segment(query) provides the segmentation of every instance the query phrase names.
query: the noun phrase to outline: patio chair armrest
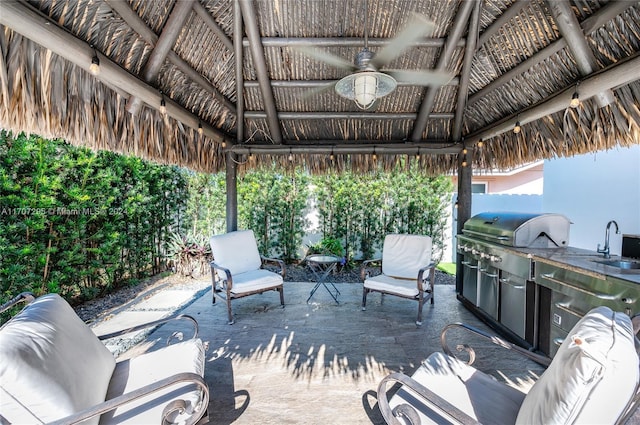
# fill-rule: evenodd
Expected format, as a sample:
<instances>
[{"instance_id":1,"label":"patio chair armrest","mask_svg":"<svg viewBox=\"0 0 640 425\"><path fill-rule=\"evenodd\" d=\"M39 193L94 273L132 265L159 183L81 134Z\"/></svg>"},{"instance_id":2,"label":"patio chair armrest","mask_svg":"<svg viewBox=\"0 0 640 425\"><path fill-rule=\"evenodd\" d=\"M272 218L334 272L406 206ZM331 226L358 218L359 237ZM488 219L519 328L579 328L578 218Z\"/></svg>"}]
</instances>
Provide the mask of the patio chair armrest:
<instances>
[{"instance_id":1,"label":"patio chair armrest","mask_svg":"<svg viewBox=\"0 0 640 425\"><path fill-rule=\"evenodd\" d=\"M284 279L286 271L284 261L278 259L265 257L261 255L261 259L263 263L270 263L274 264L278 266L280 270L279 273Z\"/></svg>"},{"instance_id":2,"label":"patio chair armrest","mask_svg":"<svg viewBox=\"0 0 640 425\"><path fill-rule=\"evenodd\" d=\"M98 339L105 340L144 329L154 327L176 320L185 320L191 322L194 328L194 334L190 339L196 338L198 335L198 324L195 318L191 316L183 314L179 314L150 322L134 326L129 328L98 336ZM175 333L171 336L181 341L183 337L181 333Z\"/></svg>"},{"instance_id":3,"label":"patio chair armrest","mask_svg":"<svg viewBox=\"0 0 640 425\"><path fill-rule=\"evenodd\" d=\"M434 273L436 265L436 264L437 263L433 262L428 265L421 268L418 272L417 282L418 286L419 289L422 290L422 282L423 282L425 278L424 277L425 272L432 270L431 274L432 273Z\"/></svg>"},{"instance_id":4,"label":"patio chair armrest","mask_svg":"<svg viewBox=\"0 0 640 425\"><path fill-rule=\"evenodd\" d=\"M361 279L364 283L364 280L368 277L367 268L368 267L372 267L374 266L369 266L373 263L380 263L379 265L374 267L381 267L381 263L382 259L381 258L377 258L375 259L371 259L363 261L361 265L361 271L360 273Z\"/></svg>"},{"instance_id":5,"label":"patio chair armrest","mask_svg":"<svg viewBox=\"0 0 640 425\"><path fill-rule=\"evenodd\" d=\"M21 302L25 302L28 304L35 300L34 294L30 292L22 292L7 302L0 306L0 313L2 313L16 305Z\"/></svg>"},{"instance_id":6,"label":"patio chair armrest","mask_svg":"<svg viewBox=\"0 0 640 425\"><path fill-rule=\"evenodd\" d=\"M53 425L74 424L82 422L88 419L105 413L133 401L172 386L183 383L192 383L197 385L202 391L203 395L197 409L185 424L192 424L197 423L207 410L209 402L209 390L207 384L201 376L195 373L186 372L176 374L117 397L98 404L66 417L51 423ZM172 400L165 408L163 412L163 419L172 413L183 408L183 404L176 400ZM163 420L161 423L169 423Z\"/></svg>"},{"instance_id":7,"label":"patio chair armrest","mask_svg":"<svg viewBox=\"0 0 640 425\"><path fill-rule=\"evenodd\" d=\"M492 343L508 350L511 350L544 366L548 366L552 360L545 356L537 354L519 346L510 343L495 335L486 333L474 327L461 323L453 323L445 326L441 332L440 341L444 352L451 357L456 358L464 362L464 360L458 358L449 348L446 339L446 333L453 328L460 329L487 340ZM466 351L470 359L466 363L470 366L475 360L475 352L473 348L467 344L459 344L455 347L457 352Z\"/></svg>"},{"instance_id":8,"label":"patio chair armrest","mask_svg":"<svg viewBox=\"0 0 640 425\"><path fill-rule=\"evenodd\" d=\"M227 283L230 287L232 284L232 275L230 270L229 269L215 263L213 260L210 264L211 269L212 273L212 278L215 284L215 279L217 275L216 269L217 270L222 270L225 274L227 282Z\"/></svg>"},{"instance_id":9,"label":"patio chair armrest","mask_svg":"<svg viewBox=\"0 0 640 425\"><path fill-rule=\"evenodd\" d=\"M386 376L380 383L377 390L377 398L379 408L386 422L391 425L401 425L401 421L398 421L397 416L403 416L404 419L413 425L421 424L417 413L413 407L408 404L403 404L399 405L392 410L389 405L386 388L388 383L393 383L397 382L413 390L429 407L449 421L460 424L479 424L479 422L415 380L405 374L397 372Z\"/></svg>"}]
</instances>

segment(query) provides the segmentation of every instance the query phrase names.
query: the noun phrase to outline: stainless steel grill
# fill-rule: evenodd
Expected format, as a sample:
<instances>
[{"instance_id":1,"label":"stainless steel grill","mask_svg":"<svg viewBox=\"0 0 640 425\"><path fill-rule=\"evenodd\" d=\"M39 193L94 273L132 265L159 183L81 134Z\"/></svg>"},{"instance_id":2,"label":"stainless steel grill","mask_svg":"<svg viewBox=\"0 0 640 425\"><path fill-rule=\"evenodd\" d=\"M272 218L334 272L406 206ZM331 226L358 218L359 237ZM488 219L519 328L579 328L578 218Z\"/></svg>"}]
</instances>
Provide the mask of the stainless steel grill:
<instances>
[{"instance_id":1,"label":"stainless steel grill","mask_svg":"<svg viewBox=\"0 0 640 425\"><path fill-rule=\"evenodd\" d=\"M550 213L536 214L505 212L486 212L474 216L465 222L462 235L458 235L457 252L463 255L462 297L471 308L489 317L491 321L498 323L524 342L533 345L537 337L535 322L527 323L526 318L536 316L533 312L536 308L533 262L529 256L519 248L563 248L568 246L570 220L563 215Z\"/></svg>"},{"instance_id":2,"label":"stainless steel grill","mask_svg":"<svg viewBox=\"0 0 640 425\"><path fill-rule=\"evenodd\" d=\"M464 234L497 244L514 247L542 248L563 247L568 246L570 221L564 215L547 213L541 214L535 214L504 212L486 212L477 215L466 221L463 227Z\"/></svg>"}]
</instances>

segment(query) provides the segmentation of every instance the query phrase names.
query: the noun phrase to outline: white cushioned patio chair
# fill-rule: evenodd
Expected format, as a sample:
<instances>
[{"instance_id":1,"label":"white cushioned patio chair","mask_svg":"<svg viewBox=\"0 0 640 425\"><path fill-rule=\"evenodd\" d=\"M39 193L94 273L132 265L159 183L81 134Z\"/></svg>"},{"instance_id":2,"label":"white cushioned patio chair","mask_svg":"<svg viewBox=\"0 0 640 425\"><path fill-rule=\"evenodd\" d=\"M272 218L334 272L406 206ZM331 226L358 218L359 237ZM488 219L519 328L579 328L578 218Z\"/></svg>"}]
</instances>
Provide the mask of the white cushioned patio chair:
<instances>
[{"instance_id":1,"label":"white cushioned patio chair","mask_svg":"<svg viewBox=\"0 0 640 425\"><path fill-rule=\"evenodd\" d=\"M215 303L217 295L226 300L228 312L228 321L230 325L234 323L231 303L233 299L274 290L279 292L281 305L284 309L283 279L285 275L284 261L260 256L254 234L252 230L243 230L212 236L210 242L214 259L211 263L213 294L213 303ZM273 263L277 272L273 272L263 268L266 263Z\"/></svg>"},{"instance_id":2,"label":"white cushioned patio chair","mask_svg":"<svg viewBox=\"0 0 640 425\"><path fill-rule=\"evenodd\" d=\"M56 424L111 425L167 424L194 425L208 422L209 391L204 375L206 355L204 342L197 337L198 323L192 316L176 315L99 336L81 320L70 305L60 295L51 293L37 298L25 292L0 307L0 313L23 301L31 302L0 328L0 424ZM181 331L174 333L165 346L155 350L116 358L104 344L105 340L145 329L153 329L165 323L178 321L186 322L194 332L191 338L185 340Z\"/></svg>"},{"instance_id":3,"label":"white cushioned patio chair","mask_svg":"<svg viewBox=\"0 0 640 425\"><path fill-rule=\"evenodd\" d=\"M601 306L590 311L575 325L561 345L552 361L478 330L462 324L448 325L443 331L441 339L445 353L436 352L427 358L411 377L400 373L393 373L383 379L378 388L378 405L387 424L505 424L624 424L632 417L640 402L639 378L640 372L638 341L631 320L626 314ZM470 365L476 356L469 346L459 346L458 350L466 350L470 355L467 364L456 358L446 346L445 331L454 328L464 329L482 337L504 348L512 350L531 358L548 367L526 393L494 378ZM387 385L402 384L388 400Z\"/></svg>"},{"instance_id":4,"label":"white cushioned patio chair","mask_svg":"<svg viewBox=\"0 0 640 425\"><path fill-rule=\"evenodd\" d=\"M416 323L419 327L422 323L423 304L429 299L432 305L434 301L433 289L435 277L435 263L431 261L432 249L432 240L428 235L390 234L385 237L381 259L367 260L363 262L361 270L361 277L364 283L363 290L362 310L365 311L368 292L379 292L383 295L387 294L410 299L418 300L418 313ZM370 276L368 270L375 263L380 264L381 274L374 276Z\"/></svg>"}]
</instances>

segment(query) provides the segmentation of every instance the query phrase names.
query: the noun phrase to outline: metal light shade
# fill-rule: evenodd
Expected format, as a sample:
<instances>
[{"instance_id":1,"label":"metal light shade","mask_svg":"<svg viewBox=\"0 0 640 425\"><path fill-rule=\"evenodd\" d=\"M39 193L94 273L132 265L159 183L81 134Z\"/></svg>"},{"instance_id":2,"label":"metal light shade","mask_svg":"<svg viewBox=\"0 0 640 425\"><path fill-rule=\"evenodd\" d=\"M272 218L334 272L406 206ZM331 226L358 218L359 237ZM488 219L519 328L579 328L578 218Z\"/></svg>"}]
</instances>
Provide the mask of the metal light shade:
<instances>
[{"instance_id":1,"label":"metal light shade","mask_svg":"<svg viewBox=\"0 0 640 425\"><path fill-rule=\"evenodd\" d=\"M338 81L335 86L336 93L343 97L355 101L359 108L363 109L367 109L371 107L377 99L386 96L396 88L397 84L396 80L390 75L375 71L362 71L347 76Z\"/></svg>"}]
</instances>

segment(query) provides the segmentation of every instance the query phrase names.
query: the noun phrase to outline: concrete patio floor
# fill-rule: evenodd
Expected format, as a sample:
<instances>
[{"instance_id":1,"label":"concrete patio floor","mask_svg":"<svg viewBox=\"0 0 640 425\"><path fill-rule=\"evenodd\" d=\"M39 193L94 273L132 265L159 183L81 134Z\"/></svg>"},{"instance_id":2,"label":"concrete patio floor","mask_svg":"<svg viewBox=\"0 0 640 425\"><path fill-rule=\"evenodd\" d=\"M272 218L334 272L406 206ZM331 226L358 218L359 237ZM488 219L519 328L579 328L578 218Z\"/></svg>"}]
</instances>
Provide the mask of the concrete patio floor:
<instances>
[{"instance_id":1,"label":"concrete patio floor","mask_svg":"<svg viewBox=\"0 0 640 425\"><path fill-rule=\"evenodd\" d=\"M340 291L339 305L321 287L309 304L305 302L314 283L285 282L285 308L281 309L276 291L235 300L233 304L236 321L234 325L227 325L226 304L219 300L212 306L210 289L181 311L198 319L201 338L208 344L205 377L210 389L209 415L211 424L384 424L377 407L376 390L381 378L397 370L410 375L431 352L441 351L439 336L441 330L447 323L462 322L490 331L456 300L454 285L436 285L434 305L425 305L423 326L416 327L417 302L386 296L382 305L380 294L369 295L367 311L361 311L362 285L352 283L335 284ZM476 367L514 385L528 386L543 372L542 367L513 353L467 336L461 339L453 335L450 346L455 348L456 340L471 343L477 350ZM175 328L165 325L154 332L133 350L151 350L162 345Z\"/></svg>"}]
</instances>

